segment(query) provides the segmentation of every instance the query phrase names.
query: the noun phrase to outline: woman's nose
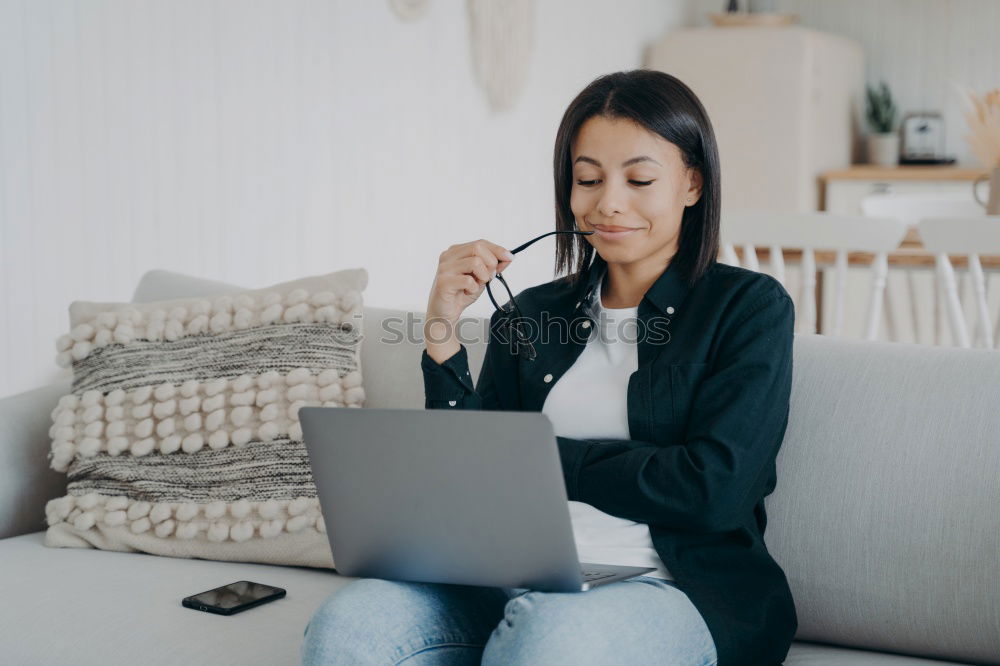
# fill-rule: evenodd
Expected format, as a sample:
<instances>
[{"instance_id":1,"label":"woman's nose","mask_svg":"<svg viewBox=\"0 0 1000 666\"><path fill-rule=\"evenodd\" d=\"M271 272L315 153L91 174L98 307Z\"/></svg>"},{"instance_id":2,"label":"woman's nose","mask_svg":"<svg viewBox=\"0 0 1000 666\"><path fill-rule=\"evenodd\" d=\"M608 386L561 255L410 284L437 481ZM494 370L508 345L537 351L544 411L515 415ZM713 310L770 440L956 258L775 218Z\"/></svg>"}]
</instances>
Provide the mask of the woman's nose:
<instances>
[{"instance_id":1,"label":"woman's nose","mask_svg":"<svg viewBox=\"0 0 1000 666\"><path fill-rule=\"evenodd\" d=\"M619 185L612 183L607 183L603 189L597 208L600 214L604 217L610 217L617 213L622 213L625 208L624 201L625 195L622 189Z\"/></svg>"}]
</instances>

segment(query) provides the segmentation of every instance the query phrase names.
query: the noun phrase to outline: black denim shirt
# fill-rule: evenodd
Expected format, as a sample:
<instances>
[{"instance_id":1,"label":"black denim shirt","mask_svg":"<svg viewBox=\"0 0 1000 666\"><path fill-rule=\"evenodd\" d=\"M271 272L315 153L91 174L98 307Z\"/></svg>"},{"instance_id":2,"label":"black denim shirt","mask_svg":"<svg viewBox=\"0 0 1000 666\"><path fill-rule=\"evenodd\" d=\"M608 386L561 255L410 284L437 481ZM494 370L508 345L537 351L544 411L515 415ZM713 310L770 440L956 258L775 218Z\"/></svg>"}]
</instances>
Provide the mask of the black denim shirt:
<instances>
[{"instance_id":1,"label":"black denim shirt","mask_svg":"<svg viewBox=\"0 0 1000 666\"><path fill-rule=\"evenodd\" d=\"M630 440L557 438L568 499L586 503L613 516L648 524L654 548L679 586L697 607L715 640L720 666L780 664L786 656L798 625L794 604L784 572L767 551L763 537L767 520L763 500L776 486L775 461L787 426L792 376L793 303L780 282L765 274L716 262L693 286L685 284L672 263L649 289L639 305L638 369L629 377L627 403ZM532 361L513 355L501 332L502 315L496 311L491 318L491 334L477 383L472 383L465 346L440 365L423 352L421 364L425 384L426 408L541 411L548 392L580 355L594 324L587 306L608 266L597 254L575 286L567 276L523 291L516 298L524 318L539 325L530 335L539 355ZM562 321L565 333L541 338L542 325ZM598 386L592 396L581 396L581 408L601 394Z\"/></svg>"}]
</instances>

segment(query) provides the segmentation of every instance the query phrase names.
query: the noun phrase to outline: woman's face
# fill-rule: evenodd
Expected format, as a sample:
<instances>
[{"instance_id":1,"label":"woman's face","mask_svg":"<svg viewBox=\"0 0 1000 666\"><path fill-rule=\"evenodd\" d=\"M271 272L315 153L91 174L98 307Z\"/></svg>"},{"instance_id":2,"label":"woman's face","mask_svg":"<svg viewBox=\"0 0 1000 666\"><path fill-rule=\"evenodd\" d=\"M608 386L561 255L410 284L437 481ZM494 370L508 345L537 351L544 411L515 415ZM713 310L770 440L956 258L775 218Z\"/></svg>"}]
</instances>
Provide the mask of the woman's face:
<instances>
[{"instance_id":1,"label":"woman's face","mask_svg":"<svg viewBox=\"0 0 1000 666\"><path fill-rule=\"evenodd\" d=\"M682 154L675 144L629 120L593 116L581 126L571 148L573 176L570 204L579 230L595 230L594 234L585 237L606 262L626 265L653 264L665 266L677 251L683 210L698 201L701 191L701 176L697 169L685 167Z\"/></svg>"}]
</instances>

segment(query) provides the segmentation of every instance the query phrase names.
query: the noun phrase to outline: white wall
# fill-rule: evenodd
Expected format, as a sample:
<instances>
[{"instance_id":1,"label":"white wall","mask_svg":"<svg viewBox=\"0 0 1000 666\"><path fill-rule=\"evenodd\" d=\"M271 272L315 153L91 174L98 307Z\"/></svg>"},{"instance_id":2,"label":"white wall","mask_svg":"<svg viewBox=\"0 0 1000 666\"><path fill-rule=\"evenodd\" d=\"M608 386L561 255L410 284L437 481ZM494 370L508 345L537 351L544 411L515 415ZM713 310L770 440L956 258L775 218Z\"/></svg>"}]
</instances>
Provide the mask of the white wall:
<instances>
[{"instance_id":1,"label":"white wall","mask_svg":"<svg viewBox=\"0 0 1000 666\"><path fill-rule=\"evenodd\" d=\"M385 1L246 0L0 0L0 381L0 396L35 387L57 376L54 340L67 329L67 306L71 300L126 301L146 269L163 268L254 287L359 265L370 269L368 304L423 309L439 252L450 244L484 237L510 247L554 226L551 156L558 121L573 96L598 74L642 66L642 49L665 30L690 22L689 0L537 0L536 47L524 94L512 112L492 114L472 75L466 4L457 0L433 0L427 17L411 25L397 20ZM507 274L515 291L552 279L553 244L547 239L519 257ZM491 308L485 295L468 312L485 315Z\"/></svg>"},{"instance_id":2,"label":"white wall","mask_svg":"<svg viewBox=\"0 0 1000 666\"><path fill-rule=\"evenodd\" d=\"M988 89L1000 87L1000 38L997 33L1000 22L1000 1L989 0L774 0L775 11L798 14L800 25L853 38L865 48L866 81L874 86L884 78L895 97L900 119L907 112L938 111L944 116L946 153L957 158L958 164L980 165L963 138L968 131L959 96L951 85L953 81L971 88L981 95ZM721 11L725 0L693 0L692 12L695 25L708 25L707 12Z\"/></svg>"}]
</instances>

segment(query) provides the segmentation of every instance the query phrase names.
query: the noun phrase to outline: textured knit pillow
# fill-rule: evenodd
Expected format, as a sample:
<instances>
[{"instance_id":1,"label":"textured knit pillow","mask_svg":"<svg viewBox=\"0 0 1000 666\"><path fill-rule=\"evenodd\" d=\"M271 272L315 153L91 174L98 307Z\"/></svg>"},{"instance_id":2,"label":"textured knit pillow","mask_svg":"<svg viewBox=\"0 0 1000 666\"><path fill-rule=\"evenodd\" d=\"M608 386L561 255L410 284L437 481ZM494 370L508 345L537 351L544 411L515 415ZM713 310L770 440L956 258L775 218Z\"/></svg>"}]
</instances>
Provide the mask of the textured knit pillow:
<instances>
[{"instance_id":1,"label":"textured knit pillow","mask_svg":"<svg viewBox=\"0 0 1000 666\"><path fill-rule=\"evenodd\" d=\"M360 362L362 292L367 285L368 273L360 268L220 296L134 304L75 302L70 305L71 331L57 341L59 365L73 367L73 387L52 412L50 466L67 474L67 495L48 501L46 546L85 547L183 557L325 567L334 567L296 412L303 405L362 407L364 402Z\"/></svg>"}]
</instances>

